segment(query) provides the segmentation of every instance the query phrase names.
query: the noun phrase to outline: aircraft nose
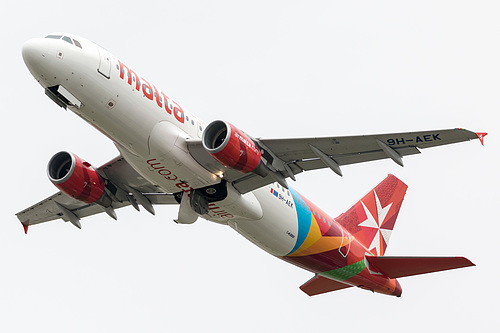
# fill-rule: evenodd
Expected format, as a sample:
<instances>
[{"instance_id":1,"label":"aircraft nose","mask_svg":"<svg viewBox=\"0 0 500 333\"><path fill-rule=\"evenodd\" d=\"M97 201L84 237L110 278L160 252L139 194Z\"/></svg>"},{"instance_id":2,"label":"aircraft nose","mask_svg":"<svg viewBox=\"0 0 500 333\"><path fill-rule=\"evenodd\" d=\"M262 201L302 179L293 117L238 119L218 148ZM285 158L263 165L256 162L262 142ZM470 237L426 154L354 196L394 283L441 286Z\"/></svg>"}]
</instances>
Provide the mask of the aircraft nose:
<instances>
[{"instance_id":1,"label":"aircraft nose","mask_svg":"<svg viewBox=\"0 0 500 333\"><path fill-rule=\"evenodd\" d=\"M41 46L40 39L30 39L23 44L22 49L22 53L23 59L26 65L29 67L33 66L37 61L39 61L42 56Z\"/></svg>"},{"instance_id":2,"label":"aircraft nose","mask_svg":"<svg viewBox=\"0 0 500 333\"><path fill-rule=\"evenodd\" d=\"M29 70L36 79L39 80L41 79L40 75L45 71L49 61L47 56L48 50L46 41L42 38L34 38L36 39L31 39L25 42L22 47L22 56L25 63Z\"/></svg>"}]
</instances>

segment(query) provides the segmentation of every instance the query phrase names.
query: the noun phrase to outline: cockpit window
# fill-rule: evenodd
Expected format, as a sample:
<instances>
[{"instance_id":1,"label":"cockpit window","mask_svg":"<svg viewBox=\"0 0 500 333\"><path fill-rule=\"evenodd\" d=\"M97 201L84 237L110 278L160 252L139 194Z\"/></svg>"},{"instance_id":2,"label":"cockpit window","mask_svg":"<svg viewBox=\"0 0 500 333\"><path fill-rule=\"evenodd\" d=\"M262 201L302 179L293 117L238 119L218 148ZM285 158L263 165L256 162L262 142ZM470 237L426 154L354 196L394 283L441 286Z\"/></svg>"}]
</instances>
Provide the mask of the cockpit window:
<instances>
[{"instance_id":1,"label":"cockpit window","mask_svg":"<svg viewBox=\"0 0 500 333\"><path fill-rule=\"evenodd\" d=\"M48 35L44 38L57 39L61 39L67 42L80 48L82 48L82 46L80 42L67 36L59 35Z\"/></svg>"},{"instance_id":2,"label":"cockpit window","mask_svg":"<svg viewBox=\"0 0 500 333\"><path fill-rule=\"evenodd\" d=\"M45 38L57 39L61 39L62 37L62 35L47 35Z\"/></svg>"},{"instance_id":3,"label":"cockpit window","mask_svg":"<svg viewBox=\"0 0 500 333\"><path fill-rule=\"evenodd\" d=\"M63 36L62 40L63 40L71 44L73 44L72 40L70 40L72 39L66 36Z\"/></svg>"},{"instance_id":4,"label":"cockpit window","mask_svg":"<svg viewBox=\"0 0 500 333\"><path fill-rule=\"evenodd\" d=\"M79 44L81 43L76 40L74 38L73 41L74 43L77 47L82 48L81 44Z\"/></svg>"}]
</instances>

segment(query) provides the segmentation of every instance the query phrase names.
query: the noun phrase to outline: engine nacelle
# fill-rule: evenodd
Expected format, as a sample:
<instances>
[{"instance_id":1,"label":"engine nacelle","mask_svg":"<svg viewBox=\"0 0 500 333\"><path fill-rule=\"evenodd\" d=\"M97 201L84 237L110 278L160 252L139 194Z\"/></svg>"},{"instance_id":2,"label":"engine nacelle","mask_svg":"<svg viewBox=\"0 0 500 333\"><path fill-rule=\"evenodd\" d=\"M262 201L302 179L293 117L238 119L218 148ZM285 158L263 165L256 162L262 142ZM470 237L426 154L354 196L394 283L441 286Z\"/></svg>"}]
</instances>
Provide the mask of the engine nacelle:
<instances>
[{"instance_id":1,"label":"engine nacelle","mask_svg":"<svg viewBox=\"0 0 500 333\"><path fill-rule=\"evenodd\" d=\"M59 152L50 159L47 169L47 173L50 180L58 189L69 196L81 201L88 203L93 203L102 198L105 190L105 183L102 178L89 163L83 160L74 154L67 152Z\"/></svg>"},{"instance_id":2,"label":"engine nacelle","mask_svg":"<svg viewBox=\"0 0 500 333\"><path fill-rule=\"evenodd\" d=\"M255 142L244 133L231 124L223 121L218 120L209 124L203 132L202 143L207 152L219 162L224 165L233 169L246 173L255 171L261 161L261 153Z\"/></svg>"}]
</instances>

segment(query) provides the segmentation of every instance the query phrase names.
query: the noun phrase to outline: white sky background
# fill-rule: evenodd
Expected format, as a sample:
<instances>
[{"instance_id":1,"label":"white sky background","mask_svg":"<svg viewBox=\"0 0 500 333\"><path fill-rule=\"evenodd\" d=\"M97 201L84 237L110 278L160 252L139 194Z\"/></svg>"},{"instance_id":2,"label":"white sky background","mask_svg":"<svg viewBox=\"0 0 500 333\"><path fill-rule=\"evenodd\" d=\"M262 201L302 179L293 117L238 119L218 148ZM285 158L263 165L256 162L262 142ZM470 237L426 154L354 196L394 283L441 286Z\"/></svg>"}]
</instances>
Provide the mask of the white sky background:
<instances>
[{"instance_id":1,"label":"white sky background","mask_svg":"<svg viewBox=\"0 0 500 333\"><path fill-rule=\"evenodd\" d=\"M285 332L336 330L402 332L440 332L491 331L500 327L497 302L500 296L498 193L500 79L500 11L496 1L341 2L337 1L252 1L245 5L229 1L168 1L107 4L103 1L32 1L15 1L0 13L2 41L2 88L0 94L4 119L1 123L3 190L0 230L0 331L5 332L187 332L200 331ZM478 267L401 279L403 297L398 299L353 288L308 298L297 288L313 275L270 256L229 228L202 221L190 226L174 225L177 207L157 207L157 217L129 208L118 211L118 223L103 215L82 220L83 230L59 221L32 227L26 237L15 213L55 192L44 171L51 156L61 150L70 150L97 166L118 155L110 141L69 111L65 112L50 101L25 67L20 52L24 41L56 31L72 32L99 43L206 122L224 118L255 137L299 137L349 135L460 127L489 133L484 149L477 141L422 151L422 155L405 158L405 169L388 160L344 167L343 179L327 170L300 175L293 187L336 217L391 172L410 185L387 255L466 255Z\"/></svg>"}]
</instances>

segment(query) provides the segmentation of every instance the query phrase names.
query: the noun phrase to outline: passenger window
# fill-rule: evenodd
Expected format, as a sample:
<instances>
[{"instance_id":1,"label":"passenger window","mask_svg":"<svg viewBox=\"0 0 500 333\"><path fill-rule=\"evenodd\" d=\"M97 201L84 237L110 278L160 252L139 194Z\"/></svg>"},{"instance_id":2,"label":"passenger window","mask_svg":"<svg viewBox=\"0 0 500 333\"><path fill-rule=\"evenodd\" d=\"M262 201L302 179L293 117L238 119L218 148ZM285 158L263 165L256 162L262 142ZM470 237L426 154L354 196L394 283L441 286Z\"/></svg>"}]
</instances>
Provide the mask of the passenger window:
<instances>
[{"instance_id":1,"label":"passenger window","mask_svg":"<svg viewBox=\"0 0 500 333\"><path fill-rule=\"evenodd\" d=\"M65 36L61 39L71 44L73 44L72 40L70 40L72 39L66 36Z\"/></svg>"},{"instance_id":2,"label":"passenger window","mask_svg":"<svg viewBox=\"0 0 500 333\"><path fill-rule=\"evenodd\" d=\"M63 35L48 35L44 38L56 39L60 39L62 36Z\"/></svg>"}]
</instances>

